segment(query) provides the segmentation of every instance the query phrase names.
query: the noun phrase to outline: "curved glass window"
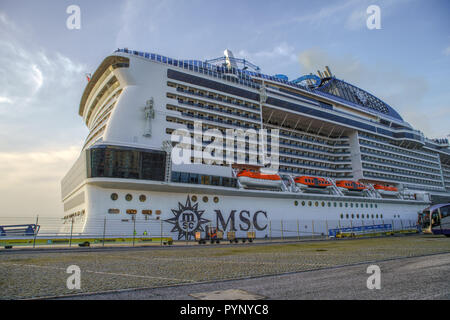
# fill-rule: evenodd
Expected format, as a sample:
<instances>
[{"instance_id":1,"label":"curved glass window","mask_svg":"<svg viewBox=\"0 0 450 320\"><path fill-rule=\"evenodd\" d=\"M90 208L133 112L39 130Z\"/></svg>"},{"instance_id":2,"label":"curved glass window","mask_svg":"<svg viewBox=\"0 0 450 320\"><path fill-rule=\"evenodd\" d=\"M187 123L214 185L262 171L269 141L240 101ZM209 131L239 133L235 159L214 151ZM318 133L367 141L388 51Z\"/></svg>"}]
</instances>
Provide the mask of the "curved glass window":
<instances>
[{"instance_id":1,"label":"curved glass window","mask_svg":"<svg viewBox=\"0 0 450 320\"><path fill-rule=\"evenodd\" d=\"M109 177L114 178L137 179L164 181L165 175L165 167L166 153L161 151L109 146L97 146L88 150L90 157L90 168L89 177Z\"/></svg>"}]
</instances>

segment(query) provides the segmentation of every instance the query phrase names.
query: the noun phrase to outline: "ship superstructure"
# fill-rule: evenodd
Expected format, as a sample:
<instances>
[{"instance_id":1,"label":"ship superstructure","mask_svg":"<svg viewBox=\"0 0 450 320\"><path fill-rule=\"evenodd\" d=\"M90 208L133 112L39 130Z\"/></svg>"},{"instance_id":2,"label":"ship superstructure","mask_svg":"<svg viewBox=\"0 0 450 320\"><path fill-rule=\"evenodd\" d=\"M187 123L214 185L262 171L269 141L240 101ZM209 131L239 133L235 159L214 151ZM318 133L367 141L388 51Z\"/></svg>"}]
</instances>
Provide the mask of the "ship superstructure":
<instances>
[{"instance_id":1,"label":"ship superstructure","mask_svg":"<svg viewBox=\"0 0 450 320\"><path fill-rule=\"evenodd\" d=\"M264 219L326 219L343 220L352 218L378 220L414 217L433 200L450 197L450 152L448 140L426 138L409 124L390 106L370 93L333 76L329 68L291 81L284 75L269 76L262 73L260 68L245 60L235 58L228 49L222 57L206 61L173 59L156 54L124 49L119 49L104 60L92 76L82 96L79 112L90 131L78 160L62 181L62 196L66 221L77 221L78 232L94 232L104 217L119 216L146 219L150 216L171 222L177 208L195 206L204 213L204 219L225 229L236 219L260 230ZM194 146L208 148L208 140L196 140L196 131L215 130L225 137L229 129L278 132L278 179L260 172L254 163L233 165L226 161L214 163L200 157ZM191 163L178 164L173 161L173 133L183 129L192 141ZM251 163L251 142L244 137L243 148L229 148L225 141L223 159L230 151L234 160L241 159ZM187 238L200 224L200 216L194 216L195 224L188 228ZM269 138L268 153L272 152Z\"/></svg>"}]
</instances>

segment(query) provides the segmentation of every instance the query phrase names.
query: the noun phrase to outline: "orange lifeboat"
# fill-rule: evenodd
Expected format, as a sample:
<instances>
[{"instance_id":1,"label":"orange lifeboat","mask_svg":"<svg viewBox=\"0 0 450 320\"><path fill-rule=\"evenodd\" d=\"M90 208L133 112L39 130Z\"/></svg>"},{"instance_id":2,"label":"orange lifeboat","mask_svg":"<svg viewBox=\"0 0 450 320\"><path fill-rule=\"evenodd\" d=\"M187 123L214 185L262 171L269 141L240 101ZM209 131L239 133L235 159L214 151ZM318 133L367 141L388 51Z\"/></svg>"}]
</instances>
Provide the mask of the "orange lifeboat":
<instances>
[{"instance_id":1,"label":"orange lifeboat","mask_svg":"<svg viewBox=\"0 0 450 320\"><path fill-rule=\"evenodd\" d=\"M347 180L338 180L340 181L336 181L336 185L341 191L346 192L350 191L351 192L360 192L367 188L366 187L365 185L359 182Z\"/></svg>"},{"instance_id":2,"label":"orange lifeboat","mask_svg":"<svg viewBox=\"0 0 450 320\"><path fill-rule=\"evenodd\" d=\"M376 184L373 186L380 194L385 195L396 195L398 194L398 190L396 187L380 185L378 184Z\"/></svg>"},{"instance_id":3,"label":"orange lifeboat","mask_svg":"<svg viewBox=\"0 0 450 320\"><path fill-rule=\"evenodd\" d=\"M268 174L252 171L248 169L242 169L237 175L238 180L243 186L248 187L254 187L277 188L281 188L282 184L282 178L277 174Z\"/></svg>"},{"instance_id":4,"label":"orange lifeboat","mask_svg":"<svg viewBox=\"0 0 450 320\"><path fill-rule=\"evenodd\" d=\"M324 189L332 185L331 184L328 180L319 177L303 176L299 176L301 177L296 177L294 180L296 184L300 189L305 190L309 188L313 188Z\"/></svg>"}]
</instances>

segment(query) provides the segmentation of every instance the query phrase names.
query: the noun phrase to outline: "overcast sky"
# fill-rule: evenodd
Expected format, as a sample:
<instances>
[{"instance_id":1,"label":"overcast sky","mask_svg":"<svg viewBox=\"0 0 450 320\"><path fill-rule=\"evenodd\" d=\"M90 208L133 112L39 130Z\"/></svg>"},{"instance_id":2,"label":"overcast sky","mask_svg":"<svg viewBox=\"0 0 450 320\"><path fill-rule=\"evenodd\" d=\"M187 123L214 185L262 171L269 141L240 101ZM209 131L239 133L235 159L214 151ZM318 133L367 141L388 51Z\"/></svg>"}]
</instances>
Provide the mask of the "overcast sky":
<instances>
[{"instance_id":1,"label":"overcast sky","mask_svg":"<svg viewBox=\"0 0 450 320\"><path fill-rule=\"evenodd\" d=\"M63 212L60 197L60 181L79 154L83 142L88 132L77 112L81 96L86 84L85 73L93 73L104 57L120 47L152 52L180 59L207 59L221 56L227 47L238 57L247 59L260 66L265 74L287 74L290 79L329 66L335 76L365 89L394 107L404 119L429 137L444 137L450 133L450 1L399 0L383 1L346 0L336 1L247 1L183 0L81 1L43 0L38 1L0 0L0 216L61 216ZM366 25L367 7L374 4L381 8L381 30L369 30ZM69 5L78 5L81 10L81 30L71 30L66 27L67 14L66 10Z\"/></svg>"}]
</instances>

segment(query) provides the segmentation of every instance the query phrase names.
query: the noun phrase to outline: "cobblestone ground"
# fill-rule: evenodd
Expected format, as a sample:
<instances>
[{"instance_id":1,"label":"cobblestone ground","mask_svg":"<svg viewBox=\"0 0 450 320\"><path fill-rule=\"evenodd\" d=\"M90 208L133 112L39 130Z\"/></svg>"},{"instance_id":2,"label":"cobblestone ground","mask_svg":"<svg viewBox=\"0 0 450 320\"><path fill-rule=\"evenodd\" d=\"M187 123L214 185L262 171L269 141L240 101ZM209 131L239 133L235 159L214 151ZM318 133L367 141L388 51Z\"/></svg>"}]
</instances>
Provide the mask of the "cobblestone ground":
<instances>
[{"instance_id":1,"label":"cobblestone ground","mask_svg":"<svg viewBox=\"0 0 450 320\"><path fill-rule=\"evenodd\" d=\"M396 258L417 256L437 253L450 252L450 239L443 237L418 235L368 239L323 241L280 244L248 245L224 245L189 247L168 247L163 249L141 248L143 249L81 252L34 253L0 252L0 299L19 299L136 288L153 287L218 280L242 278L252 276L270 275L296 271L315 270L328 267ZM78 265L81 270L81 290L67 290L66 282L70 274L65 273L69 265Z\"/></svg>"}]
</instances>

